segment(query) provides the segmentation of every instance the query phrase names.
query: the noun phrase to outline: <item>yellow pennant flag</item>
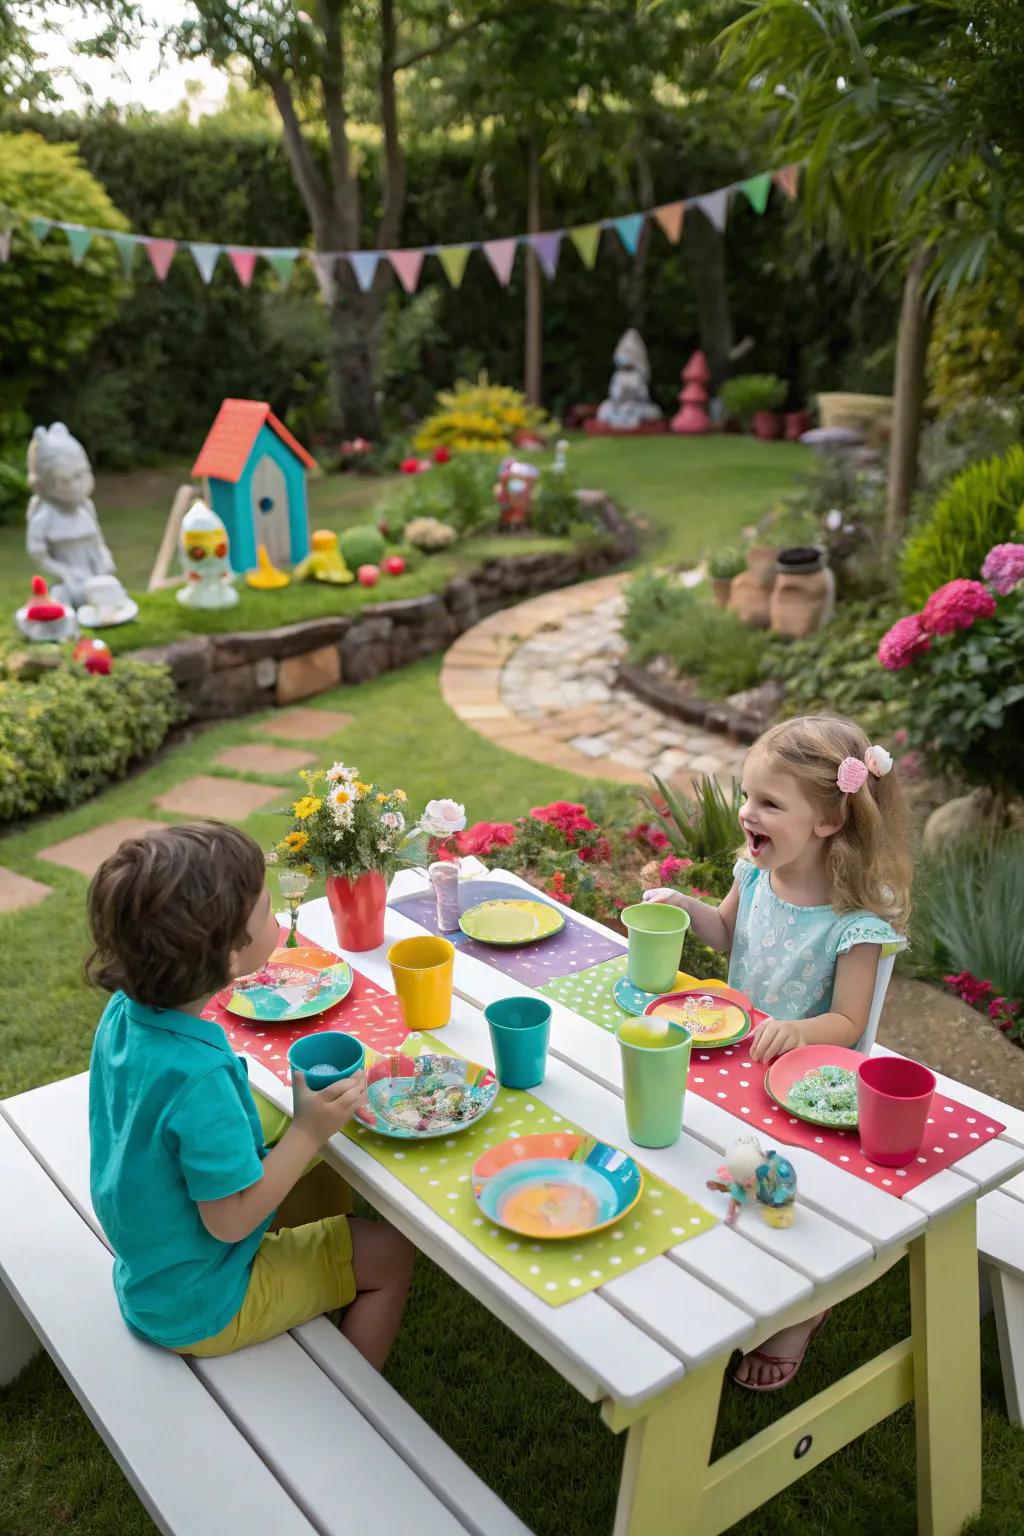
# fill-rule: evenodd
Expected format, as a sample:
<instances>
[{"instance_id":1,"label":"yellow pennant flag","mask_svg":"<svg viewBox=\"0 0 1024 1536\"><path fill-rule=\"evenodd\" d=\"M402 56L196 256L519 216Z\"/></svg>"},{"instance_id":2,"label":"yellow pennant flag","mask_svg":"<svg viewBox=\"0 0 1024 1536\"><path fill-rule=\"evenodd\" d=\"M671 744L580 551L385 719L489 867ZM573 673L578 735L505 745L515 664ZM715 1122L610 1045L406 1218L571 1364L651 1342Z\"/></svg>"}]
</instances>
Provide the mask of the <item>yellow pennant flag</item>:
<instances>
[{"instance_id":1,"label":"yellow pennant flag","mask_svg":"<svg viewBox=\"0 0 1024 1536\"><path fill-rule=\"evenodd\" d=\"M588 225L576 227L568 231L571 239L578 252L581 260L587 269L592 269L595 265L602 227L596 222Z\"/></svg>"},{"instance_id":2,"label":"yellow pennant flag","mask_svg":"<svg viewBox=\"0 0 1024 1536\"><path fill-rule=\"evenodd\" d=\"M470 246L448 246L438 249L437 254L439 260L452 287L458 289L461 284L470 252Z\"/></svg>"}]
</instances>

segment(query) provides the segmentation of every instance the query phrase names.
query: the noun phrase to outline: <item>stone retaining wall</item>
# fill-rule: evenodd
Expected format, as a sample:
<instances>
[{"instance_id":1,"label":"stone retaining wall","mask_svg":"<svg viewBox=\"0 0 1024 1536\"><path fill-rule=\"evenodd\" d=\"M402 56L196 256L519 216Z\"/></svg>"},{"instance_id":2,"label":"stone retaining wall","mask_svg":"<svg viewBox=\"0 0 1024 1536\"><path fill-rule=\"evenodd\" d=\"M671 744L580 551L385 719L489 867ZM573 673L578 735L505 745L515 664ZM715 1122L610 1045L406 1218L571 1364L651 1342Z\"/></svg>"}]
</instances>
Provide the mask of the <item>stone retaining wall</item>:
<instances>
[{"instance_id":1,"label":"stone retaining wall","mask_svg":"<svg viewBox=\"0 0 1024 1536\"><path fill-rule=\"evenodd\" d=\"M753 743L765 730L768 721L732 708L728 703L704 700L667 680L656 678L645 668L623 663L618 668L617 679L622 686L666 715L711 731L722 732L733 741L743 744Z\"/></svg>"},{"instance_id":2,"label":"stone retaining wall","mask_svg":"<svg viewBox=\"0 0 1024 1536\"><path fill-rule=\"evenodd\" d=\"M327 617L268 630L192 637L133 653L137 658L169 665L189 720L221 718L293 703L341 684L359 684L419 658L446 649L459 634L511 602L601 575L635 556L638 547L632 527L603 492L578 492L580 500L595 508L607 537L600 542L551 553L516 554L510 538L510 553L487 561L474 572L452 580L441 593L369 605L355 615Z\"/></svg>"}]
</instances>

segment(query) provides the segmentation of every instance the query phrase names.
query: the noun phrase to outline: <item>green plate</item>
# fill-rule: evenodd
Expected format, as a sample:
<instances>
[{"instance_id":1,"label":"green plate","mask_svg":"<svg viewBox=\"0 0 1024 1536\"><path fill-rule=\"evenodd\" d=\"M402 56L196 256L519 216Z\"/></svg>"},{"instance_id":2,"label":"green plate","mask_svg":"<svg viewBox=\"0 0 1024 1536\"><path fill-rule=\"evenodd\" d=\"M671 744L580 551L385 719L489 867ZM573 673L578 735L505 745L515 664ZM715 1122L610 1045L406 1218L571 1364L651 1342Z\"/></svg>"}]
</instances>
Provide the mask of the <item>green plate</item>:
<instances>
[{"instance_id":1,"label":"green plate","mask_svg":"<svg viewBox=\"0 0 1024 1536\"><path fill-rule=\"evenodd\" d=\"M488 900L464 912L459 919L460 928L468 937L483 943L506 947L522 945L552 937L565 927L565 916L559 909L546 903L527 899Z\"/></svg>"}]
</instances>

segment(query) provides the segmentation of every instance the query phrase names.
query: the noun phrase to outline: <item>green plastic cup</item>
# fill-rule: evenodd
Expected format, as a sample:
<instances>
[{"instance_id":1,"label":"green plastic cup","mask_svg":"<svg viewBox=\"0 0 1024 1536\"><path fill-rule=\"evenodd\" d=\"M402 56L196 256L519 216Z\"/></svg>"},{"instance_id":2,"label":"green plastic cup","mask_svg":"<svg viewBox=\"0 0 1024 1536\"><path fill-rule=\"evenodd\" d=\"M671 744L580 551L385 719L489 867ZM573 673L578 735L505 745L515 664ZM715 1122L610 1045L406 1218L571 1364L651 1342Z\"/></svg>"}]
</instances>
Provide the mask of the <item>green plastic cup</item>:
<instances>
[{"instance_id":1,"label":"green plastic cup","mask_svg":"<svg viewBox=\"0 0 1024 1536\"><path fill-rule=\"evenodd\" d=\"M625 908L620 915L628 934L628 956L627 971L630 982L641 990L661 994L673 990L680 963L684 938L689 926L689 915L679 907L655 902L647 902Z\"/></svg>"},{"instance_id":2,"label":"green plastic cup","mask_svg":"<svg viewBox=\"0 0 1024 1536\"><path fill-rule=\"evenodd\" d=\"M637 1145L650 1148L662 1148L674 1144L681 1135L685 1089L691 1049L691 1035L684 1027L670 1023L662 1029L659 1020L639 1017L623 1021L617 1032L622 1060L624 1100L629 1138Z\"/></svg>"}]
</instances>

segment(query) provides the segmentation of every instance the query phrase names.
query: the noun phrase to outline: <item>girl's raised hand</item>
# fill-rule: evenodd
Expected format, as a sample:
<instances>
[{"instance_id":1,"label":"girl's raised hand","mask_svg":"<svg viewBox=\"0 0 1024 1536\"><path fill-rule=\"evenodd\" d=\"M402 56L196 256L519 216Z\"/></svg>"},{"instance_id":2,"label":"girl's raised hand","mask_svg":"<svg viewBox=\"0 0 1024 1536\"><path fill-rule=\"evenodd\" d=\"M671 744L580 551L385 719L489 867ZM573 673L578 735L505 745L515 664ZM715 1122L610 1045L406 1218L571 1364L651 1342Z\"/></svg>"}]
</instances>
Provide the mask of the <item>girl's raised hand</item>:
<instances>
[{"instance_id":1,"label":"girl's raised hand","mask_svg":"<svg viewBox=\"0 0 1024 1536\"><path fill-rule=\"evenodd\" d=\"M684 898L680 892L671 888L652 888L643 893L643 901L648 902L668 904L684 907Z\"/></svg>"},{"instance_id":2,"label":"girl's raised hand","mask_svg":"<svg viewBox=\"0 0 1024 1536\"><path fill-rule=\"evenodd\" d=\"M753 1037L749 1052L752 1061L767 1062L788 1051L797 1048L805 1043L798 1022L768 1018L760 1026Z\"/></svg>"}]
</instances>

